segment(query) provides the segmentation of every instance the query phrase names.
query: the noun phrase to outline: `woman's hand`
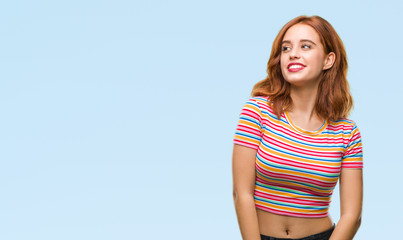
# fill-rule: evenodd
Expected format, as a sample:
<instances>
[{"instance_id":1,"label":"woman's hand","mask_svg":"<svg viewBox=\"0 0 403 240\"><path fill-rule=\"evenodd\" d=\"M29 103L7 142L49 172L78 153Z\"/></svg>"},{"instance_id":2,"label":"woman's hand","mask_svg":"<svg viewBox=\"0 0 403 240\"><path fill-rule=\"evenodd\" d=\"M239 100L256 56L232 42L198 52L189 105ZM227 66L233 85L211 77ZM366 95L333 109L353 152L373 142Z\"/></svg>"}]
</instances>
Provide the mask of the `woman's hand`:
<instances>
[{"instance_id":1,"label":"woman's hand","mask_svg":"<svg viewBox=\"0 0 403 240\"><path fill-rule=\"evenodd\" d=\"M341 214L340 219L330 239L331 240L347 240L352 239L358 230L361 223L361 217L363 197L363 173L362 169L346 168L342 168L340 176L340 180L339 184L340 190L340 204Z\"/></svg>"},{"instance_id":2,"label":"woman's hand","mask_svg":"<svg viewBox=\"0 0 403 240\"><path fill-rule=\"evenodd\" d=\"M255 165L257 150L239 145L235 144L233 150L232 166L233 180L233 197L239 226L243 240L260 240L260 235L256 210L254 200L255 174Z\"/></svg>"}]
</instances>

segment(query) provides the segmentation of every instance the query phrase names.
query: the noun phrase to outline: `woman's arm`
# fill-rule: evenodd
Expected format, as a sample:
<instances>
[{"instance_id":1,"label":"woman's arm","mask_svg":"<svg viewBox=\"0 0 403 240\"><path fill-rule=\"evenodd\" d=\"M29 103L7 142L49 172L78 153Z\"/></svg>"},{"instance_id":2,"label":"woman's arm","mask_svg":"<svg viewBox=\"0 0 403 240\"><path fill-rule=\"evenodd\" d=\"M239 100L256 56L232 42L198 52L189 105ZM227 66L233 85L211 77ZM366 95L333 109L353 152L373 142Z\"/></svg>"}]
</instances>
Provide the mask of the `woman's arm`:
<instances>
[{"instance_id":1,"label":"woman's arm","mask_svg":"<svg viewBox=\"0 0 403 240\"><path fill-rule=\"evenodd\" d=\"M239 226L243 240L261 240L260 235L256 210L254 200L255 174L255 161L257 150L239 145L235 144L233 150L232 166L233 182L233 197Z\"/></svg>"},{"instance_id":2,"label":"woman's arm","mask_svg":"<svg viewBox=\"0 0 403 240\"><path fill-rule=\"evenodd\" d=\"M363 178L362 169L356 169L342 168L341 172L339 185L340 189L340 200L341 214L340 219L336 226L335 230L329 240L349 240L353 238L357 231L359 227L361 222L361 218L363 195Z\"/></svg>"}]
</instances>

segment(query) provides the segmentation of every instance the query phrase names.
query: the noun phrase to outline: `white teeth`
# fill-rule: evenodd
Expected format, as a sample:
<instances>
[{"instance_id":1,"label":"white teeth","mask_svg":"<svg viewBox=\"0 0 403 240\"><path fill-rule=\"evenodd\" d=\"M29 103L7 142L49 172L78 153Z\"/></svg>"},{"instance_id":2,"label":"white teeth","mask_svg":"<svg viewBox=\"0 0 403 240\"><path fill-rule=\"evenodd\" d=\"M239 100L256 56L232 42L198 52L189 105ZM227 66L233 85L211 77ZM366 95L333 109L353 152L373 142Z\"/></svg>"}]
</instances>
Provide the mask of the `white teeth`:
<instances>
[{"instance_id":1,"label":"white teeth","mask_svg":"<svg viewBox=\"0 0 403 240\"><path fill-rule=\"evenodd\" d=\"M303 66L299 65L292 65L288 68L290 69L303 68Z\"/></svg>"}]
</instances>

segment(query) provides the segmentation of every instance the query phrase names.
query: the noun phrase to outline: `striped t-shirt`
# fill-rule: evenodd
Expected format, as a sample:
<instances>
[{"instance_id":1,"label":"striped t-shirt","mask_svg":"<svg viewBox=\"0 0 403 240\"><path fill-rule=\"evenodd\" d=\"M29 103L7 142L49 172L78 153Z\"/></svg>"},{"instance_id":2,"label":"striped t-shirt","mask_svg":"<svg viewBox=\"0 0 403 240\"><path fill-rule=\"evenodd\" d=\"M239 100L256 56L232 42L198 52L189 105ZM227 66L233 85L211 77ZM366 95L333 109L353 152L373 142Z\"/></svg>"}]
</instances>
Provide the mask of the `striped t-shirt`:
<instances>
[{"instance_id":1,"label":"striped t-shirt","mask_svg":"<svg viewBox=\"0 0 403 240\"><path fill-rule=\"evenodd\" d=\"M339 178L341 168L362 168L362 146L360 133L355 123L347 119L342 119L335 121L325 121L322 127L315 131L307 131L293 124L285 111L279 120L268 103L267 97L253 97L245 105L241 112L233 143L252 148L257 150L256 161L256 176L254 196L255 207L276 214L300 217L324 217L328 215L328 210L334 188Z\"/></svg>"}]
</instances>

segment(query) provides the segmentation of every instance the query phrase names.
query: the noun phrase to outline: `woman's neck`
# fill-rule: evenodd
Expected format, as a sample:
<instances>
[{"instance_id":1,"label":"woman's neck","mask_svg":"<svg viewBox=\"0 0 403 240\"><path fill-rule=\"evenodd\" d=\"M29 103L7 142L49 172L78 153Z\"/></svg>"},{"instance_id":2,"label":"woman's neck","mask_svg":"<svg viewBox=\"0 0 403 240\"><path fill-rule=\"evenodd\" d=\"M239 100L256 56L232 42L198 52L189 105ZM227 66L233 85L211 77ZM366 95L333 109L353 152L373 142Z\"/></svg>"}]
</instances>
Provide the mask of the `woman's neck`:
<instances>
[{"instance_id":1,"label":"woman's neck","mask_svg":"<svg viewBox=\"0 0 403 240\"><path fill-rule=\"evenodd\" d=\"M318 88L316 87L298 87L292 86L290 93L292 100L292 104L291 108L287 111L295 124L299 126L308 130L316 129L316 127L320 127L323 123L324 119L317 115L315 110L315 106Z\"/></svg>"},{"instance_id":2,"label":"woman's neck","mask_svg":"<svg viewBox=\"0 0 403 240\"><path fill-rule=\"evenodd\" d=\"M292 106L291 110L294 112L301 112L306 113L303 115L307 115L311 116L314 115L315 110L314 110L317 93L317 88L297 87L292 86L291 89L290 93L292 101Z\"/></svg>"}]
</instances>

